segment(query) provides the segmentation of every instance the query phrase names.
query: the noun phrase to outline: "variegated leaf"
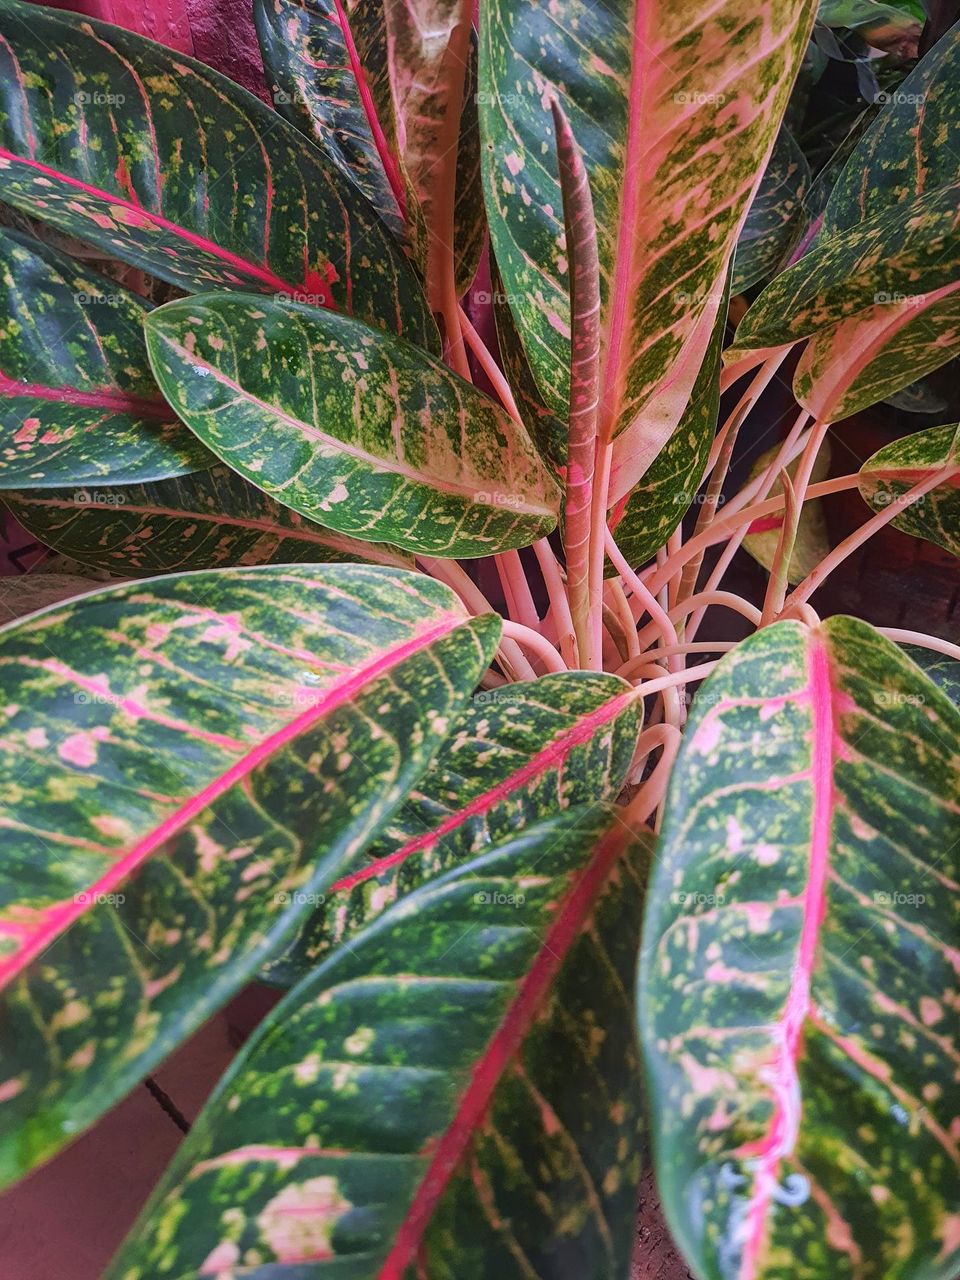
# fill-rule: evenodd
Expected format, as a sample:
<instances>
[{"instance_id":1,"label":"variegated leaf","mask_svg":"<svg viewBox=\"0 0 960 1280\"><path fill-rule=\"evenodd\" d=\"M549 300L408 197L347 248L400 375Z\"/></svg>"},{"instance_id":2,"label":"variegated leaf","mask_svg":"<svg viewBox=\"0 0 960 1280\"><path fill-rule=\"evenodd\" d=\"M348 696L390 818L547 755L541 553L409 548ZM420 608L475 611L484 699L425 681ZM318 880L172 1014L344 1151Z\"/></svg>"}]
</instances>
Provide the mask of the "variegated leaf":
<instances>
[{"instance_id":1,"label":"variegated leaf","mask_svg":"<svg viewBox=\"0 0 960 1280\"><path fill-rule=\"evenodd\" d=\"M813 630L789 621L762 629L726 657L698 694L669 792L659 862L650 891L641 974L641 1027L651 1085L659 1189L675 1236L702 1280L801 1277L805 1280L951 1280L960 1264L957 1117L956 952L960 863L960 713L895 646L859 620L837 617Z\"/></svg>"},{"instance_id":2,"label":"variegated leaf","mask_svg":"<svg viewBox=\"0 0 960 1280\"><path fill-rule=\"evenodd\" d=\"M172 571L266 564L342 561L362 561L413 568L412 559L393 547L355 540L306 519L278 503L224 465L152 485L97 486L72 490L41 490L3 493L0 497L19 523L42 543L87 564L120 576L148 576Z\"/></svg>"},{"instance_id":3,"label":"variegated leaf","mask_svg":"<svg viewBox=\"0 0 960 1280\"><path fill-rule=\"evenodd\" d=\"M804 502L798 518L795 538L786 576L790 584L797 584L816 568L829 552L831 547L822 501L815 499ZM782 512L752 522L742 543L743 547L763 568L770 571L775 563L784 517ZM810 476L811 481L816 482L826 479L829 474L832 448L828 437L818 451ZM750 469L750 480L754 479L764 472L779 452L778 444L757 457ZM802 460L798 456L785 469L793 480ZM779 477L771 486L770 495L779 497L784 491Z\"/></svg>"},{"instance_id":4,"label":"variegated leaf","mask_svg":"<svg viewBox=\"0 0 960 1280\"><path fill-rule=\"evenodd\" d=\"M902 644L902 648L907 655L924 673L956 706L960 709L960 661L928 648L910 644Z\"/></svg>"},{"instance_id":5,"label":"variegated leaf","mask_svg":"<svg viewBox=\"0 0 960 1280\"><path fill-rule=\"evenodd\" d=\"M640 565L655 554L678 527L697 497L716 430L720 398L721 350L726 326L728 297L726 297L716 320L712 339L686 409L677 428L638 485L608 513L608 525L615 535L618 547L631 565Z\"/></svg>"},{"instance_id":6,"label":"variegated leaf","mask_svg":"<svg viewBox=\"0 0 960 1280\"><path fill-rule=\"evenodd\" d=\"M525 432L496 404L423 351L336 313L243 295L227 294L184 299L154 311L147 325L147 343L156 377L168 399L205 444L235 470L286 506L354 538L385 540L411 551L433 555L470 557L528 544L555 527L558 492Z\"/></svg>"},{"instance_id":7,"label":"variegated leaf","mask_svg":"<svg viewBox=\"0 0 960 1280\"><path fill-rule=\"evenodd\" d=\"M625 1004L633 997L646 851L614 817L596 808L571 811L499 845L407 898L295 988L244 1047L187 1139L104 1280L163 1280L191 1276L349 1277L353 1280L498 1276L505 1280L579 1280L627 1275L642 1157L639 1063Z\"/></svg>"},{"instance_id":8,"label":"variegated leaf","mask_svg":"<svg viewBox=\"0 0 960 1280\"><path fill-rule=\"evenodd\" d=\"M813 22L815 5L804 0L780 0L762 9L732 0L709 9L641 0L543 5L533 0L493 0L481 8L481 118L486 201L492 241L533 373L547 406L564 421L568 410L569 310L562 210L549 99L557 95L588 164L600 246L603 337L600 435L608 441L620 436L614 456L612 502L633 489L676 427L687 405L723 296L722 286L741 224L765 165Z\"/></svg>"},{"instance_id":9,"label":"variegated leaf","mask_svg":"<svg viewBox=\"0 0 960 1280\"><path fill-rule=\"evenodd\" d=\"M791 243L797 222L803 215L803 201L811 180L810 170L805 156L788 128L784 125L780 130L773 150L737 241L732 274L732 291L737 294L773 274Z\"/></svg>"},{"instance_id":10,"label":"variegated leaf","mask_svg":"<svg viewBox=\"0 0 960 1280\"><path fill-rule=\"evenodd\" d=\"M5 897L0 917L0 1181L9 1184L95 1120L240 987L287 937L307 909L300 896L321 891L342 873L415 782L493 653L500 627L494 616L470 621L454 593L421 575L363 565L239 569L168 577L102 590L12 624L0 633L0 683L4 696L0 740Z\"/></svg>"},{"instance_id":11,"label":"variegated leaf","mask_svg":"<svg viewBox=\"0 0 960 1280\"><path fill-rule=\"evenodd\" d=\"M284 955L268 964L267 979L288 986L311 972L330 949L348 941L399 898L530 824L565 809L616 799L631 762L642 719L642 707L634 692L615 676L583 672L569 672L479 693L457 720L446 743L388 827L365 852L366 863L335 884Z\"/></svg>"},{"instance_id":12,"label":"variegated leaf","mask_svg":"<svg viewBox=\"0 0 960 1280\"><path fill-rule=\"evenodd\" d=\"M132 34L69 13L3 0L0 4L0 80L10 88L0 108L0 199L190 292L220 286L295 296L304 301L345 310L435 350L439 337L415 275L391 236L354 185L299 132L250 93L196 61Z\"/></svg>"},{"instance_id":13,"label":"variegated leaf","mask_svg":"<svg viewBox=\"0 0 960 1280\"><path fill-rule=\"evenodd\" d=\"M315 142L346 177L356 184L399 239L405 239L405 217L397 196L403 198L402 181L365 72L377 53L385 61L383 0L254 0L253 10L260 47L277 109Z\"/></svg>"},{"instance_id":14,"label":"variegated leaf","mask_svg":"<svg viewBox=\"0 0 960 1280\"><path fill-rule=\"evenodd\" d=\"M26 235L5 229L0 239L0 488L34 487L55 484L79 484L106 476L123 481L147 481L181 474L210 464L212 456L180 422L162 397L151 375L141 327L150 305L114 283Z\"/></svg>"},{"instance_id":15,"label":"variegated leaf","mask_svg":"<svg viewBox=\"0 0 960 1280\"><path fill-rule=\"evenodd\" d=\"M926 478L953 465L953 473L919 501L906 505L893 522L894 528L936 544L960 557L960 426L954 424L931 428L894 441L877 452L861 466L859 477L860 494L876 510L883 510L892 504L901 504L904 493Z\"/></svg>"}]
</instances>

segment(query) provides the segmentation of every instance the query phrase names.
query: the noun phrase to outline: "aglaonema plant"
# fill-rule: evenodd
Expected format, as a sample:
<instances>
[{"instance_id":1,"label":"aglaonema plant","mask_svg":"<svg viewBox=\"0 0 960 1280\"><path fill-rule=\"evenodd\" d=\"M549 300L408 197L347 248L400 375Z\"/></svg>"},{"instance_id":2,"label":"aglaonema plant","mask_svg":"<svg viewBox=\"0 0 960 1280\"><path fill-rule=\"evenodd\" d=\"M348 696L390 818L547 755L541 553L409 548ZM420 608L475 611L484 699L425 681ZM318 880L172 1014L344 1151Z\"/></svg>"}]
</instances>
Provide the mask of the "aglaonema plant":
<instances>
[{"instance_id":1,"label":"aglaonema plant","mask_svg":"<svg viewBox=\"0 0 960 1280\"><path fill-rule=\"evenodd\" d=\"M51 9L0 2L0 282L0 488L7 508L38 541L108 580L50 579L54 602L1 630L0 1178L9 1186L94 1122L250 980L287 989L214 1092L107 1274L113 1280L509 1277L578 1280L627 1277L639 1178L651 1157L669 1226L701 1280L951 1280L960 1265L956 897L960 868L960 645L814 610L817 589L884 525L960 552L960 426L946 422L891 442L852 474L827 474L825 452L851 414L898 394L960 353L960 28L949 31L909 70L883 67L884 98L816 175L785 114L814 26L813 0L690 6L649 1L255 0L255 16L274 107L186 57L119 29ZM794 407L788 428L744 478L740 462L770 427L768 387L791 369ZM859 528L823 547L817 500L850 489L865 499ZM741 544L766 566L765 587L748 601L724 580ZM717 640L713 619L735 613L745 640ZM843 11L833 24L870 33L872 18Z\"/></svg>"}]
</instances>

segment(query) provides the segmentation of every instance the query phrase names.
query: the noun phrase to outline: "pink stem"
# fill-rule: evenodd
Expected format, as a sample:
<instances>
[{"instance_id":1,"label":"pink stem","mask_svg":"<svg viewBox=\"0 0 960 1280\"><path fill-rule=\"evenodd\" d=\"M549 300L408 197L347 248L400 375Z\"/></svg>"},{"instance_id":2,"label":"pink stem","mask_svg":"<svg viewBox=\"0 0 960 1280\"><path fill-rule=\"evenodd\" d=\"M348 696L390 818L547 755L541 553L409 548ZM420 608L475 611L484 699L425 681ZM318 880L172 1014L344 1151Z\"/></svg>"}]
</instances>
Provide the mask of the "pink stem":
<instances>
[{"instance_id":1,"label":"pink stem","mask_svg":"<svg viewBox=\"0 0 960 1280\"><path fill-rule=\"evenodd\" d=\"M511 389L507 380L490 351L476 330L462 306L458 306L460 326L467 345L492 385L503 405L517 423L523 426L523 421Z\"/></svg>"},{"instance_id":2,"label":"pink stem","mask_svg":"<svg viewBox=\"0 0 960 1280\"><path fill-rule=\"evenodd\" d=\"M895 628L879 627L878 630L886 637L896 642L918 645L954 658L960 661L960 646L940 638L916 631Z\"/></svg>"},{"instance_id":3,"label":"pink stem","mask_svg":"<svg viewBox=\"0 0 960 1280\"><path fill-rule=\"evenodd\" d=\"M541 539L532 545L544 580L550 603L551 614L555 623L560 651L568 667L574 668L579 666L575 633L568 600L557 561L548 539Z\"/></svg>"},{"instance_id":4,"label":"pink stem","mask_svg":"<svg viewBox=\"0 0 960 1280\"><path fill-rule=\"evenodd\" d=\"M605 539L606 554L633 592L642 603L644 609L651 617L653 630L661 635L666 645L675 647L678 643L677 633L669 614L663 608L649 588L631 568L616 543L612 533L607 528Z\"/></svg>"},{"instance_id":5,"label":"pink stem","mask_svg":"<svg viewBox=\"0 0 960 1280\"><path fill-rule=\"evenodd\" d=\"M876 532L902 513L901 508L912 504L960 472L960 468L952 463L914 486L882 512L874 516L840 543L795 589L788 598L786 603L788 607L806 601L809 596L822 585L827 576Z\"/></svg>"},{"instance_id":6,"label":"pink stem","mask_svg":"<svg viewBox=\"0 0 960 1280\"><path fill-rule=\"evenodd\" d=\"M756 627L760 625L761 615L760 610L734 593L717 590L700 592L684 601L668 612L671 621L679 620L698 607L723 606L741 614ZM658 629L652 624L639 633L639 641L642 647L651 643Z\"/></svg>"},{"instance_id":7,"label":"pink stem","mask_svg":"<svg viewBox=\"0 0 960 1280\"><path fill-rule=\"evenodd\" d=\"M509 550L499 554L495 557L499 565L501 561L507 572L512 588L517 611L517 620L524 625L536 630L540 625L540 618L535 605L527 578L518 551Z\"/></svg>"},{"instance_id":8,"label":"pink stem","mask_svg":"<svg viewBox=\"0 0 960 1280\"><path fill-rule=\"evenodd\" d=\"M540 633L529 628L508 620L503 620L503 636L511 639L538 657L548 671L561 673L568 670L559 653Z\"/></svg>"}]
</instances>

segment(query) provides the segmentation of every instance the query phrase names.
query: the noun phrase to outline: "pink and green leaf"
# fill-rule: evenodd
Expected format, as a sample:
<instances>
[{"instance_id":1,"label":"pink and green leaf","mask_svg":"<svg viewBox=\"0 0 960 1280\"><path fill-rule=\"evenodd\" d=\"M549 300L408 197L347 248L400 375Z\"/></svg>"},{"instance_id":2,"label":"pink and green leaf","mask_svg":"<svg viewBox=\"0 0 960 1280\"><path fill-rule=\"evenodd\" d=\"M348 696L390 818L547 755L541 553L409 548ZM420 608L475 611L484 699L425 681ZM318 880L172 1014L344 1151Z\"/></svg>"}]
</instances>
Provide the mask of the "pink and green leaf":
<instances>
[{"instance_id":1,"label":"pink and green leaf","mask_svg":"<svg viewBox=\"0 0 960 1280\"><path fill-rule=\"evenodd\" d=\"M673 1232L702 1280L759 1280L801 1275L810 1280L952 1279L960 1262L957 1131L956 950L960 839L960 712L898 649L863 622L838 616L814 630L788 621L762 629L727 656L699 692L671 784L645 925L639 1014L651 1088L659 1187Z\"/></svg>"},{"instance_id":2,"label":"pink and green leaf","mask_svg":"<svg viewBox=\"0 0 960 1280\"><path fill-rule=\"evenodd\" d=\"M370 1277L498 1275L508 1280L627 1275L641 1162L641 1097L638 1056L624 1005L633 995L647 849L600 805L572 811L503 842L404 900L295 988L251 1038L218 1088L107 1274L107 1280L153 1280L161 1275L323 1274Z\"/></svg>"},{"instance_id":3,"label":"pink and green leaf","mask_svg":"<svg viewBox=\"0 0 960 1280\"><path fill-rule=\"evenodd\" d=\"M5 1068L0 1090L0 1182L11 1183L99 1117L236 991L285 940L308 909L306 902L345 872L413 785L493 654L500 628L493 616L470 621L452 591L420 575L368 565L240 569L174 576L102 590L33 615L0 631L0 670L6 701L0 725L0 765L5 803L2 819L8 881L0 918L0 1042Z\"/></svg>"},{"instance_id":4,"label":"pink and green leaf","mask_svg":"<svg viewBox=\"0 0 960 1280\"><path fill-rule=\"evenodd\" d=\"M910 489L936 472L953 469L940 484L918 502L903 506L903 511L892 521L895 528L933 543L960 557L960 426L954 424L931 428L894 441L880 450L864 463L860 470L859 488L863 499L879 512L894 504L902 504L903 495Z\"/></svg>"},{"instance_id":5,"label":"pink and green leaf","mask_svg":"<svg viewBox=\"0 0 960 1280\"><path fill-rule=\"evenodd\" d=\"M258 488L307 518L355 538L383 540L413 552L436 556L478 556L531 543L554 528L560 495L525 431L501 407L422 350L347 317L294 304L236 294L211 294L168 304L150 315L146 341L157 380L176 411L209 448Z\"/></svg>"},{"instance_id":6,"label":"pink and green leaf","mask_svg":"<svg viewBox=\"0 0 960 1280\"><path fill-rule=\"evenodd\" d=\"M146 576L177 571L266 564L360 561L413 568L412 558L392 546L356 540L313 522L277 502L220 463L209 470L148 485L97 485L91 488L39 490L2 493L0 498L21 525L42 543L82 563L121 577Z\"/></svg>"},{"instance_id":7,"label":"pink and green leaf","mask_svg":"<svg viewBox=\"0 0 960 1280\"><path fill-rule=\"evenodd\" d=\"M643 0L619 0L601 5L545 6L530 0L494 0L481 9L481 125L485 136L484 179L492 242L532 370L548 408L564 419L569 388L569 311L561 204L548 104L556 94L586 157L597 218L603 293L602 439L617 441L611 496L615 502L635 487L679 422L702 364L741 224L764 169L812 25L815 6L802 0L781 0L763 9L732 0L706 10Z\"/></svg>"},{"instance_id":8,"label":"pink and green leaf","mask_svg":"<svg viewBox=\"0 0 960 1280\"><path fill-rule=\"evenodd\" d=\"M12 230L2 230L0 240L0 489L76 484L107 478L123 482L159 480L208 466L213 457L181 423L165 401L151 374L141 328L150 305L116 284L36 240Z\"/></svg>"},{"instance_id":9,"label":"pink and green leaf","mask_svg":"<svg viewBox=\"0 0 960 1280\"><path fill-rule=\"evenodd\" d=\"M642 705L632 690L615 676L577 671L545 676L536 681L478 693L453 725L445 745L390 823L365 852L365 861L332 887L319 907L303 925L293 945L267 968L267 980L287 986L307 975L330 950L348 941L400 898L533 823L578 806L615 800L632 760L642 719Z\"/></svg>"},{"instance_id":10,"label":"pink and green leaf","mask_svg":"<svg viewBox=\"0 0 960 1280\"><path fill-rule=\"evenodd\" d=\"M0 199L190 292L221 286L288 295L321 306L332 306L399 333L432 350L439 338L417 278L391 235L352 182L306 138L253 95L195 60L125 31L72 14L7 0L0 11L0 77L10 90L0 107Z\"/></svg>"},{"instance_id":11,"label":"pink and green leaf","mask_svg":"<svg viewBox=\"0 0 960 1280\"><path fill-rule=\"evenodd\" d=\"M804 199L811 182L811 172L805 156L789 129L784 125L781 129L739 235L733 262L732 291L737 294L774 274L789 249L797 228L804 215Z\"/></svg>"}]
</instances>

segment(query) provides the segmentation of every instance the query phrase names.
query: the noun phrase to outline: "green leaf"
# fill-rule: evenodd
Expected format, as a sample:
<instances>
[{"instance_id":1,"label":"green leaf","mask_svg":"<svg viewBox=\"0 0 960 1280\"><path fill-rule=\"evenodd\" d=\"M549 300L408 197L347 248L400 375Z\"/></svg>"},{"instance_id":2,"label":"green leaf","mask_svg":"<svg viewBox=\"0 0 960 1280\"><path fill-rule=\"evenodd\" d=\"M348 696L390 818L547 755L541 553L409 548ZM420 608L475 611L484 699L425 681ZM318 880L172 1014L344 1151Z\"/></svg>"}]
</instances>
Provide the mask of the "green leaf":
<instances>
[{"instance_id":1,"label":"green leaf","mask_svg":"<svg viewBox=\"0 0 960 1280\"><path fill-rule=\"evenodd\" d=\"M832 549L821 499L805 501L799 515L786 578L790 584L797 585L822 562ZM767 572L771 571L776 561L784 517L783 512L751 523L741 545ZM819 449L810 474L810 481L818 482L828 478L833 448L828 438ZM780 445L775 445L756 457L750 468L749 479L754 480L765 471L779 453ZM796 475L802 459L798 456L784 468L792 480ZM771 486L770 496L780 497L784 490L779 476Z\"/></svg>"},{"instance_id":2,"label":"green leaf","mask_svg":"<svg viewBox=\"0 0 960 1280\"><path fill-rule=\"evenodd\" d=\"M731 362L747 351L791 343L876 307L902 303L919 309L928 301L924 295L946 288L960 289L960 244L958 202L960 183L933 190L896 209L879 211L863 219L856 227L816 244L803 257L769 284L739 323L735 345L726 358Z\"/></svg>"},{"instance_id":3,"label":"green leaf","mask_svg":"<svg viewBox=\"0 0 960 1280\"><path fill-rule=\"evenodd\" d=\"M859 475L859 489L862 497L878 512L901 501L902 495L929 476L954 464L953 474L917 502L903 505L903 511L891 523L901 531L934 543L960 557L960 426L954 424L931 428L894 441L877 452L862 465Z\"/></svg>"},{"instance_id":4,"label":"green leaf","mask_svg":"<svg viewBox=\"0 0 960 1280\"><path fill-rule=\"evenodd\" d=\"M492 0L481 7L480 102L485 192L492 242L529 362L547 407L565 422L569 389L569 306L562 206L549 101L555 94L585 155L595 208L601 265L603 350L600 436L605 442L617 438L610 499L615 503L635 486L678 424L700 369L740 226L771 149L813 22L816 5L806 0L782 0L762 13L742 0L727 0L709 9L676 6L661 0L615 0L599 5L545 5L536 0Z\"/></svg>"},{"instance_id":5,"label":"green leaf","mask_svg":"<svg viewBox=\"0 0 960 1280\"><path fill-rule=\"evenodd\" d=\"M142 324L151 304L30 237L7 229L0 232L0 474L0 488L34 487L55 484L78 484L108 476L115 480L146 481L181 474L209 464L212 458L166 404L152 377L143 341Z\"/></svg>"},{"instance_id":6,"label":"green leaf","mask_svg":"<svg viewBox=\"0 0 960 1280\"><path fill-rule=\"evenodd\" d=\"M526 434L499 406L419 349L335 313L243 295L206 295L169 304L152 313L145 332L156 379L179 414L214 453L281 503L330 528L360 539L381 539L421 554L469 557L526 545L555 527L558 492Z\"/></svg>"},{"instance_id":7,"label":"green leaf","mask_svg":"<svg viewBox=\"0 0 960 1280\"><path fill-rule=\"evenodd\" d=\"M572 811L502 844L409 897L292 991L245 1046L193 1129L104 1280L161 1280L202 1274L366 1278L499 1276L506 1280L626 1276L629 1267L641 1157L640 1072L625 1002L633 997L646 848L601 810Z\"/></svg>"},{"instance_id":8,"label":"green leaf","mask_svg":"<svg viewBox=\"0 0 960 1280\"><path fill-rule=\"evenodd\" d=\"M221 286L287 295L352 312L370 323L383 325L428 348L438 349L438 334L417 279L392 237L354 185L294 128L251 94L197 61L130 33L74 14L3 0L0 4L0 80L16 88L0 106L0 199L190 292Z\"/></svg>"},{"instance_id":9,"label":"green leaf","mask_svg":"<svg viewBox=\"0 0 960 1280\"><path fill-rule=\"evenodd\" d=\"M713 334L687 408L678 426L638 485L608 515L609 528L615 533L618 547L630 564L641 565L663 547L695 500L704 475L717 425L720 397L721 352L726 326L728 296L715 321Z\"/></svg>"},{"instance_id":10,"label":"green leaf","mask_svg":"<svg viewBox=\"0 0 960 1280\"><path fill-rule=\"evenodd\" d=\"M640 1016L652 1096L658 1183L672 1231L702 1280L802 1277L806 1280L950 1280L957 1272L956 1052L951 1046L957 912L960 713L889 641L858 620L837 616L814 630L789 621L762 629L724 659L699 692L671 784L644 929Z\"/></svg>"},{"instance_id":11,"label":"green leaf","mask_svg":"<svg viewBox=\"0 0 960 1280\"><path fill-rule=\"evenodd\" d=\"M239 988L286 939L306 910L298 895L321 891L345 871L416 780L493 654L500 622L492 616L470 621L453 592L423 576L366 565L257 568L183 575L111 588L44 611L0 631L0 677L4 689L0 765L4 800L4 903L0 917L0 1049L4 1062L0 1110L0 1183L8 1183L49 1156L108 1109Z\"/></svg>"},{"instance_id":12,"label":"green leaf","mask_svg":"<svg viewBox=\"0 0 960 1280\"><path fill-rule=\"evenodd\" d=\"M335 885L303 926L293 946L266 969L268 980L288 986L308 974L331 948L343 944L405 894L532 823L566 809L616 798L631 762L642 720L642 706L631 689L616 676L573 671L479 693L457 720L446 743L387 828L365 851L365 862Z\"/></svg>"},{"instance_id":13,"label":"green leaf","mask_svg":"<svg viewBox=\"0 0 960 1280\"><path fill-rule=\"evenodd\" d=\"M960 22L945 34L892 93L885 95L886 102L849 157L834 186L824 216L817 243L851 229L882 210L894 210L912 202L919 195L957 182L957 166L954 153L960 136L960 106L955 89L960 71Z\"/></svg>"},{"instance_id":14,"label":"green leaf","mask_svg":"<svg viewBox=\"0 0 960 1280\"><path fill-rule=\"evenodd\" d=\"M398 239L405 239L404 219L394 191L402 193L402 183L385 129L379 118L373 95L363 73L377 54L377 62L386 59L382 0L254 0L253 11L264 66L272 83L273 99L278 111L310 137L344 176L357 185Z\"/></svg>"},{"instance_id":15,"label":"green leaf","mask_svg":"<svg viewBox=\"0 0 960 1280\"><path fill-rule=\"evenodd\" d=\"M772 153L738 238L733 266L732 291L737 294L772 275L790 247L798 220L803 216L803 201L811 181L810 169L805 156L788 128L782 125Z\"/></svg>"},{"instance_id":16,"label":"green leaf","mask_svg":"<svg viewBox=\"0 0 960 1280\"><path fill-rule=\"evenodd\" d=\"M938 652L922 646L904 643L901 647L905 653L944 694L953 702L954 706L960 708L960 661Z\"/></svg>"},{"instance_id":17,"label":"green leaf","mask_svg":"<svg viewBox=\"0 0 960 1280\"><path fill-rule=\"evenodd\" d=\"M413 568L412 559L390 546L358 541L309 521L279 504L224 465L209 470L151 485L99 486L74 490L42 490L3 493L0 497L17 520L39 541L77 560L120 576L147 576L174 571L276 563L362 561Z\"/></svg>"}]
</instances>

